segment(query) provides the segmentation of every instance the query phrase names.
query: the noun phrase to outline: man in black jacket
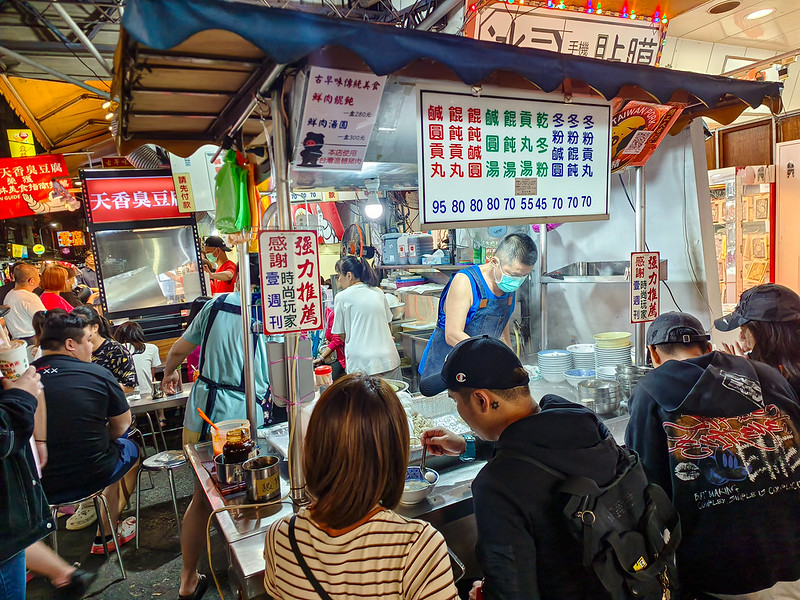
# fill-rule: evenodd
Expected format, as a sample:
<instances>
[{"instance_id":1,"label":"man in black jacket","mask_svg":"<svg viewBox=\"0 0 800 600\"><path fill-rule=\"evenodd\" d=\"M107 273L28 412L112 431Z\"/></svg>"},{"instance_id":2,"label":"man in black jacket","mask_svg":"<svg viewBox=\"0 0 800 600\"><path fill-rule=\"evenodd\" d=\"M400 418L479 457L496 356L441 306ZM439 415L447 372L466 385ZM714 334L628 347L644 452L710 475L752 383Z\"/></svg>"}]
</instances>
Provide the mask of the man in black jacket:
<instances>
[{"instance_id":1,"label":"man in black jacket","mask_svg":"<svg viewBox=\"0 0 800 600\"><path fill-rule=\"evenodd\" d=\"M683 538L677 554L677 566L681 584L689 593L706 593L719 598L800 598L800 514L797 501L800 488L800 412L794 390L776 369L748 359L712 351L708 336L697 319L685 313L666 313L658 317L648 328L647 343L656 369L638 383L628 404L631 416L626 435L627 445L638 453L650 481L659 484L670 496L681 517Z\"/></svg>"},{"instance_id":2,"label":"man in black jacket","mask_svg":"<svg viewBox=\"0 0 800 600\"><path fill-rule=\"evenodd\" d=\"M506 449L534 458L566 474L585 476L604 486L614 478L620 456L619 449L607 429L590 410L551 394L537 404L530 395L527 373L514 353L501 341L483 336L462 341L447 356L441 373L423 379L420 390L427 395L434 395L446 389L457 404L459 414L481 439L494 443L495 456L479 473L472 485L474 509L478 532L477 556L484 574L483 597L488 600L601 600L608 597L596 576L582 566L581 547L569 531L562 513L566 500L555 491L562 481L531 464L502 453ZM440 427L424 432L423 442L432 454L473 455L472 441ZM476 582L471 598L480 584Z\"/></svg>"}]
</instances>

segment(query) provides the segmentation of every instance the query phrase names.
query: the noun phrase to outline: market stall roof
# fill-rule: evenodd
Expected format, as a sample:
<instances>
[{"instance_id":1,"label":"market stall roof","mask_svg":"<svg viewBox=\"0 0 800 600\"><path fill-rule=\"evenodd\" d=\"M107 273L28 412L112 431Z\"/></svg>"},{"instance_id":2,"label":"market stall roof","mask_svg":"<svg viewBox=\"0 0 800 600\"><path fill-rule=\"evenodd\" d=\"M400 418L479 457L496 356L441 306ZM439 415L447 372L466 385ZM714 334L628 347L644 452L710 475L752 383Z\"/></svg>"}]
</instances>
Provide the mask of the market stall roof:
<instances>
[{"instance_id":1,"label":"market stall roof","mask_svg":"<svg viewBox=\"0 0 800 600\"><path fill-rule=\"evenodd\" d=\"M679 127L685 126L691 118L703 115L722 123L729 123L748 107L767 105L774 113L781 109L781 83L742 81L721 77L586 58L454 36L323 17L302 12L214 0L128 0L123 19L123 30L117 50L114 92L121 98L118 146L123 153L145 142L157 143L185 156L204 143L219 143L243 113L241 109L275 76L275 66L295 64L325 49L344 49L378 75L398 74L429 79L458 79L471 86L509 75L523 79L545 92L577 90L585 86L609 100L619 96L660 102L681 101L689 103ZM263 131L259 122L253 118L242 125L245 139Z\"/></svg>"}]
</instances>

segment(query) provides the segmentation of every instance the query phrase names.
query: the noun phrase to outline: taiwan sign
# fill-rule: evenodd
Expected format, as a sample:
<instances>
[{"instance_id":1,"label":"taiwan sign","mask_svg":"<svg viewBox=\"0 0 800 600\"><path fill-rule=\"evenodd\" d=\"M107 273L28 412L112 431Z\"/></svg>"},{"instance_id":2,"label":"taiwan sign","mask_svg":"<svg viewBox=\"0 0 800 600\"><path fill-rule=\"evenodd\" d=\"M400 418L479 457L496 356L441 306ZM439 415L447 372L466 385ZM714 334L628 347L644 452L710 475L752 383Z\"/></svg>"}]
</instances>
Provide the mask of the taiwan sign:
<instances>
[{"instance_id":1,"label":"taiwan sign","mask_svg":"<svg viewBox=\"0 0 800 600\"><path fill-rule=\"evenodd\" d=\"M510 44L515 46L540 49L549 51L610 61L641 65L659 66L661 43L666 33L666 26L661 27L646 20L631 20L595 14L587 14L495 2L481 9L476 14L474 27L468 29L468 35L476 39Z\"/></svg>"},{"instance_id":2,"label":"taiwan sign","mask_svg":"<svg viewBox=\"0 0 800 600\"><path fill-rule=\"evenodd\" d=\"M420 191L420 211L424 225L433 228L471 227L513 223L544 223L608 219L611 106L608 102L578 101L566 104L561 100L512 98L482 94L478 97L468 93L430 91L419 89L418 160Z\"/></svg>"},{"instance_id":3,"label":"taiwan sign","mask_svg":"<svg viewBox=\"0 0 800 600\"><path fill-rule=\"evenodd\" d=\"M304 168L319 168L360 171L375 122L386 79L372 73L348 71L316 67L311 67L308 76L304 107L298 129L300 133L294 153L294 166Z\"/></svg>"},{"instance_id":4,"label":"taiwan sign","mask_svg":"<svg viewBox=\"0 0 800 600\"><path fill-rule=\"evenodd\" d=\"M612 119L612 172L616 172L630 166L642 166L647 162L682 112L685 105L662 105L630 100Z\"/></svg>"},{"instance_id":5,"label":"taiwan sign","mask_svg":"<svg viewBox=\"0 0 800 600\"><path fill-rule=\"evenodd\" d=\"M317 330L322 328L321 282L319 272L317 233L312 231L279 231L271 230L262 232L259 237L260 263L264 332L271 334Z\"/></svg>"},{"instance_id":6,"label":"taiwan sign","mask_svg":"<svg viewBox=\"0 0 800 600\"><path fill-rule=\"evenodd\" d=\"M27 158L9 159L0 159L0 220L17 217L79 209L81 204L70 196L66 198L54 191L53 180L61 180L63 185L70 187L67 168L62 155L42 155Z\"/></svg>"},{"instance_id":7,"label":"taiwan sign","mask_svg":"<svg viewBox=\"0 0 800 600\"><path fill-rule=\"evenodd\" d=\"M630 277L631 285L631 323L639 323L652 321L660 315L660 254L656 252L644 252L642 253L631 253Z\"/></svg>"},{"instance_id":8,"label":"taiwan sign","mask_svg":"<svg viewBox=\"0 0 800 600\"><path fill-rule=\"evenodd\" d=\"M140 221L183 217L179 211L173 180L171 175L118 177L92 177L92 171L83 171L84 183L84 193L89 219L93 224L129 221Z\"/></svg>"}]
</instances>

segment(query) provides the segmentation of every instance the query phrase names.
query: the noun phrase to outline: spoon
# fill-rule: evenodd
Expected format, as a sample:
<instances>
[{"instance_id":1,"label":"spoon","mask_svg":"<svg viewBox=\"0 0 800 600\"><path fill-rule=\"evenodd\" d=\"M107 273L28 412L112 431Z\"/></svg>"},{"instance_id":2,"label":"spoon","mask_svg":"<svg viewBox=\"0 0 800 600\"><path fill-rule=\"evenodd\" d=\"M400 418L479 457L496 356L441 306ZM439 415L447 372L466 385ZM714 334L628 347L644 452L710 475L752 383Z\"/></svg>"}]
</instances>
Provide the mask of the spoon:
<instances>
[{"instance_id":1,"label":"spoon","mask_svg":"<svg viewBox=\"0 0 800 600\"><path fill-rule=\"evenodd\" d=\"M420 465L420 469L423 476L425 480L429 483L434 483L436 479L436 475L431 471L426 469L426 463L427 445L423 444L422 452L422 456Z\"/></svg>"}]
</instances>

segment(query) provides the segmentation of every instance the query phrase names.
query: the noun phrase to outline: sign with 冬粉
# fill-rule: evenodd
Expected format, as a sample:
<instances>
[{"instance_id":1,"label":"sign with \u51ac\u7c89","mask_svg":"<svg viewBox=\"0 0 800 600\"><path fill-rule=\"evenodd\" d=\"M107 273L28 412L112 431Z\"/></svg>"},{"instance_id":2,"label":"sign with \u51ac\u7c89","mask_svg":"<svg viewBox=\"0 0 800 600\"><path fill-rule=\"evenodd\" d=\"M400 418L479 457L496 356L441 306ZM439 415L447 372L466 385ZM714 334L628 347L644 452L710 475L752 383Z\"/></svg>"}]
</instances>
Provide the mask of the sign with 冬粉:
<instances>
[{"instance_id":1,"label":"sign with \u51ac\u7c89","mask_svg":"<svg viewBox=\"0 0 800 600\"><path fill-rule=\"evenodd\" d=\"M564 104L562 96L508 97L488 91L479 95L448 91L435 91L419 88L418 105L418 160L421 214L424 227L441 228L488 226L494 224L541 223L608 219L611 106L609 102L583 99Z\"/></svg>"}]
</instances>

